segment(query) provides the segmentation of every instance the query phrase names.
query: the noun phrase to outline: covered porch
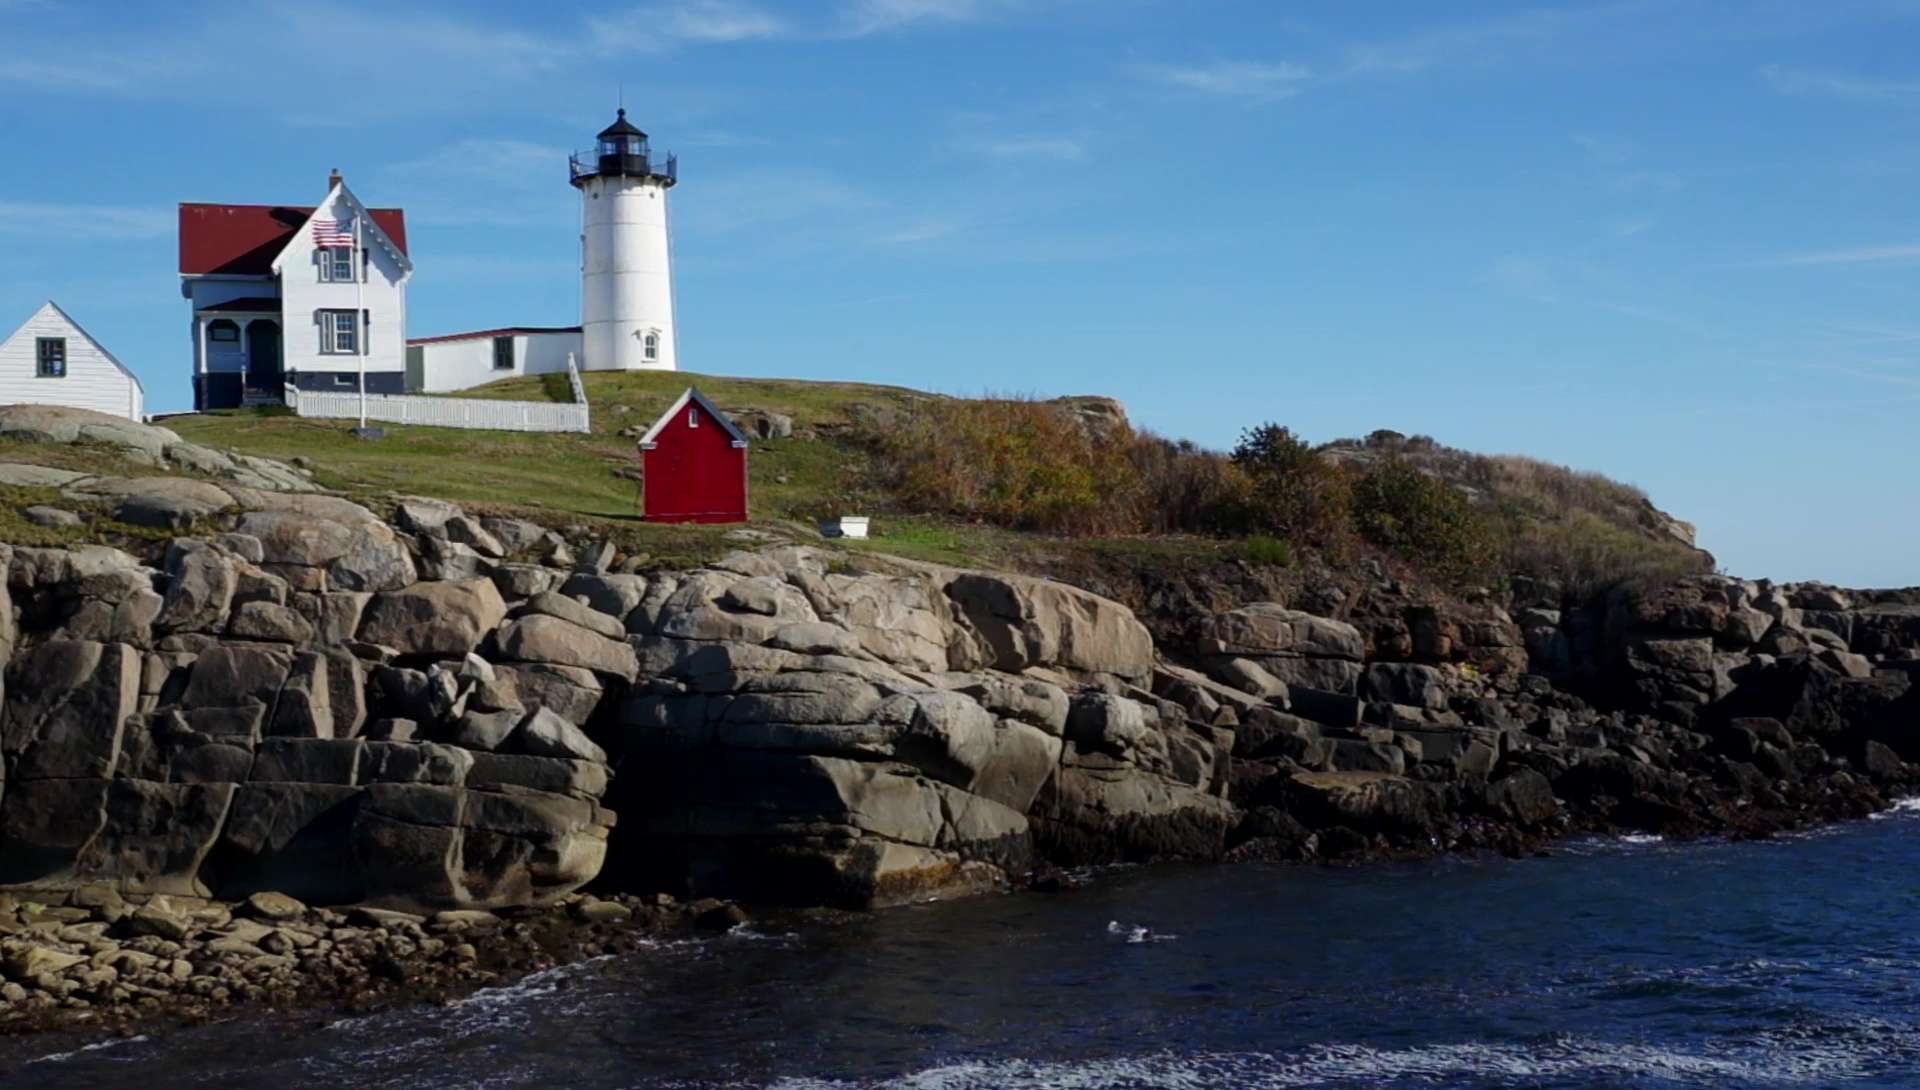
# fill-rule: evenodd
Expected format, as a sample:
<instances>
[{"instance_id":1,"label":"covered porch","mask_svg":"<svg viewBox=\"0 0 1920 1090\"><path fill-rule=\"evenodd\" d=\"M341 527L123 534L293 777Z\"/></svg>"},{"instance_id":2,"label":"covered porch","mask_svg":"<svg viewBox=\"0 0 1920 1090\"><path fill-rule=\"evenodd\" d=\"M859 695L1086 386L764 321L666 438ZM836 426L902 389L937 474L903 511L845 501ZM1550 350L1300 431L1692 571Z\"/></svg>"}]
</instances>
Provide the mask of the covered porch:
<instances>
[{"instance_id":1,"label":"covered porch","mask_svg":"<svg viewBox=\"0 0 1920 1090\"><path fill-rule=\"evenodd\" d=\"M205 306L195 310L195 340L198 354L196 404L201 410L283 402L285 382L281 301L278 297L243 297Z\"/></svg>"}]
</instances>

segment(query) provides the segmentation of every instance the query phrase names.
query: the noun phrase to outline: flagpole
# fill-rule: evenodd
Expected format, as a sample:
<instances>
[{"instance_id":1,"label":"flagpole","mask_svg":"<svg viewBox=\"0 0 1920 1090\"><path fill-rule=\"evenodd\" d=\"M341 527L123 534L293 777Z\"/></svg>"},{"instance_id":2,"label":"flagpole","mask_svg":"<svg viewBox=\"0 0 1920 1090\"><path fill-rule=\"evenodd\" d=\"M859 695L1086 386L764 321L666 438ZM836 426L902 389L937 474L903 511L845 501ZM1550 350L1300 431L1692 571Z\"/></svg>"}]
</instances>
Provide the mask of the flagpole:
<instances>
[{"instance_id":1,"label":"flagpole","mask_svg":"<svg viewBox=\"0 0 1920 1090\"><path fill-rule=\"evenodd\" d=\"M370 322L366 320L364 306L364 285L365 263L362 251L362 231L361 216L356 210L355 219L353 260L354 264L353 273L356 286L356 305L354 319L356 326L356 347L358 360L359 410L359 426L363 434L367 427L367 408L365 379L366 343Z\"/></svg>"}]
</instances>

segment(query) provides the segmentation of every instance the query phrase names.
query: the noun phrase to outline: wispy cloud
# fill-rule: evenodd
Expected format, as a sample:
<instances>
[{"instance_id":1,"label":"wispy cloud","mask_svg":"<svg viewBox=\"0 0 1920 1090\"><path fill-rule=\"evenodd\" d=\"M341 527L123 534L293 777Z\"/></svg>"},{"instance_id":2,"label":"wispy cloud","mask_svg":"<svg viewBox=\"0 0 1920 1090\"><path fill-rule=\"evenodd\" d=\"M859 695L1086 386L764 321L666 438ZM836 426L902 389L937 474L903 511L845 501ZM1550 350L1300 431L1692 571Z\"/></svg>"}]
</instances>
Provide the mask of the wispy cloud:
<instances>
[{"instance_id":1,"label":"wispy cloud","mask_svg":"<svg viewBox=\"0 0 1920 1090\"><path fill-rule=\"evenodd\" d=\"M983 20L997 11L1021 7L1023 0L841 0L828 11L809 18L799 18L747 0L657 0L615 15L591 18L587 23L600 48L658 50L678 44L719 44L781 39L861 38L922 24L957 24Z\"/></svg>"},{"instance_id":2,"label":"wispy cloud","mask_svg":"<svg viewBox=\"0 0 1920 1090\"><path fill-rule=\"evenodd\" d=\"M986 16L990 5L982 0L849 0L841 5L839 16L843 32L855 37L887 31L918 23L935 22L957 23L976 20Z\"/></svg>"},{"instance_id":3,"label":"wispy cloud","mask_svg":"<svg viewBox=\"0 0 1920 1090\"><path fill-rule=\"evenodd\" d=\"M618 15L589 18L588 27L599 48L615 50L637 49L656 50L678 43L730 43L774 38L785 35L792 29L786 20L765 8L735 0L672 0L638 6Z\"/></svg>"},{"instance_id":4,"label":"wispy cloud","mask_svg":"<svg viewBox=\"0 0 1920 1090\"><path fill-rule=\"evenodd\" d=\"M1772 65L1761 69L1762 76L1776 92L1794 96L1830 98L1858 102L1887 103L1920 103L1920 79L1894 79L1826 70Z\"/></svg>"},{"instance_id":5,"label":"wispy cloud","mask_svg":"<svg viewBox=\"0 0 1920 1090\"><path fill-rule=\"evenodd\" d=\"M678 137L676 143L684 147L721 148L739 148L767 146L773 142L768 138L748 135L725 130L705 130Z\"/></svg>"},{"instance_id":6,"label":"wispy cloud","mask_svg":"<svg viewBox=\"0 0 1920 1090\"><path fill-rule=\"evenodd\" d=\"M1311 70L1300 64L1289 62L1263 62L1223 60L1196 66L1165 65L1151 66L1141 70L1145 77L1170 86L1202 93L1259 100L1278 100L1298 94L1312 76Z\"/></svg>"},{"instance_id":7,"label":"wispy cloud","mask_svg":"<svg viewBox=\"0 0 1920 1090\"><path fill-rule=\"evenodd\" d=\"M1920 244L1885 244L1781 255L1749 262L1750 267L1788 267L1869 264L1920 260Z\"/></svg>"},{"instance_id":8,"label":"wispy cloud","mask_svg":"<svg viewBox=\"0 0 1920 1090\"><path fill-rule=\"evenodd\" d=\"M1625 0L1621 2L1588 7L1530 9L1491 18L1430 27L1391 39L1349 47L1345 54L1343 71L1348 74L1409 74L1437 68L1484 64L1494 60L1509 60L1544 45L1566 39L1570 33L1643 10L1648 5L1642 0Z\"/></svg>"},{"instance_id":9,"label":"wispy cloud","mask_svg":"<svg viewBox=\"0 0 1920 1090\"><path fill-rule=\"evenodd\" d=\"M558 175L569 153L566 149L534 142L505 138L468 138L450 144L417 158L395 163L378 172L382 175L400 180L451 176L512 187L546 186Z\"/></svg>"},{"instance_id":10,"label":"wispy cloud","mask_svg":"<svg viewBox=\"0 0 1920 1090\"><path fill-rule=\"evenodd\" d=\"M171 210L161 207L118 206L77 203L56 203L0 201L0 234L13 236L110 240L136 240L170 236L175 229L177 219Z\"/></svg>"},{"instance_id":11,"label":"wispy cloud","mask_svg":"<svg viewBox=\"0 0 1920 1090\"><path fill-rule=\"evenodd\" d=\"M997 158L1039 158L1066 161L1083 159L1086 149L1081 140L1065 137L1031 136L990 141L984 147L985 152Z\"/></svg>"},{"instance_id":12,"label":"wispy cloud","mask_svg":"<svg viewBox=\"0 0 1920 1090\"><path fill-rule=\"evenodd\" d=\"M934 241L954 234L963 228L958 221L947 219L932 219L909 224L882 232L873 238L876 243L887 246L902 246Z\"/></svg>"}]
</instances>

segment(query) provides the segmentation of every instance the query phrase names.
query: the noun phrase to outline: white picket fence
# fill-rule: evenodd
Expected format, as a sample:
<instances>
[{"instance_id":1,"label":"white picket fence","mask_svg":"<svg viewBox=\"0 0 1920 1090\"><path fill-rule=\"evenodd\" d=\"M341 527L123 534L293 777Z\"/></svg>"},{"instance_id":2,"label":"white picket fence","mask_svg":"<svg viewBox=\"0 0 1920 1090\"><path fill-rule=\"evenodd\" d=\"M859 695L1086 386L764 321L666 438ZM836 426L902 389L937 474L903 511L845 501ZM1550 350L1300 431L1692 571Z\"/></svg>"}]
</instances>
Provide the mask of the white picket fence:
<instances>
[{"instance_id":1,"label":"white picket fence","mask_svg":"<svg viewBox=\"0 0 1920 1090\"><path fill-rule=\"evenodd\" d=\"M589 433L589 408L577 368L569 356L569 377L575 400L572 404L474 399L426 395L366 394L365 410L367 421L395 424L512 431ZM301 418L360 419L362 403L359 393L302 391L289 384L286 388L286 402Z\"/></svg>"}]
</instances>

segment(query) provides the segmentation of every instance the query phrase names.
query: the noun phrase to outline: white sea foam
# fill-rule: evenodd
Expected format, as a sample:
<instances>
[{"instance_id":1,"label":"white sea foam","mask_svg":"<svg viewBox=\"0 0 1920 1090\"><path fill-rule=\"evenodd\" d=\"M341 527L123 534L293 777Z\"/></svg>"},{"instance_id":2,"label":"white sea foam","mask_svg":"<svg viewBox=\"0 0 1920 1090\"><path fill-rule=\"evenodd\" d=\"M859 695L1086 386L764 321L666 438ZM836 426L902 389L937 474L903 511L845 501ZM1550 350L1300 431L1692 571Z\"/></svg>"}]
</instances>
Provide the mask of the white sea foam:
<instances>
[{"instance_id":1,"label":"white sea foam","mask_svg":"<svg viewBox=\"0 0 1920 1090\"><path fill-rule=\"evenodd\" d=\"M1904 814L1920 812L1920 796L1909 796L1894 801L1887 810L1871 814L1870 818L1874 820L1881 820Z\"/></svg>"},{"instance_id":2,"label":"white sea foam","mask_svg":"<svg viewBox=\"0 0 1920 1090\"><path fill-rule=\"evenodd\" d=\"M1664 837L1658 834L1628 833L1617 837L1620 843L1632 845L1643 845L1656 844L1664 842Z\"/></svg>"},{"instance_id":3,"label":"white sea foam","mask_svg":"<svg viewBox=\"0 0 1920 1090\"><path fill-rule=\"evenodd\" d=\"M756 930L748 923L742 923L734 926L725 933L725 937L736 940L762 942L796 942L800 936L795 932L768 933Z\"/></svg>"},{"instance_id":4,"label":"white sea foam","mask_svg":"<svg viewBox=\"0 0 1920 1090\"><path fill-rule=\"evenodd\" d=\"M113 1038L86 1044L72 1050L48 1054L26 1062L30 1064L63 1062L85 1053L91 1053L144 1042L149 1039L144 1034L130 1037Z\"/></svg>"},{"instance_id":5,"label":"white sea foam","mask_svg":"<svg viewBox=\"0 0 1920 1090\"><path fill-rule=\"evenodd\" d=\"M1106 928L1107 934L1123 938L1129 944L1139 944L1174 941L1178 939L1178 935L1156 932L1144 925L1124 924L1116 920L1109 922Z\"/></svg>"},{"instance_id":6,"label":"white sea foam","mask_svg":"<svg viewBox=\"0 0 1920 1090\"><path fill-rule=\"evenodd\" d=\"M1184 1055L1165 1054L1059 1063L1012 1060L983 1060L952 1063L877 1083L788 1077L770 1084L773 1090L1195 1090L1224 1086L1242 1090L1277 1090L1321 1086L1458 1085L1466 1079L1498 1085L1532 1085L1541 1080L1580 1078L1689 1086L1748 1085L1820 1085L1872 1076L1884 1057L1877 1042L1800 1039L1724 1051L1567 1039L1535 1046L1464 1043L1387 1050L1361 1046L1319 1046L1295 1055L1243 1052Z\"/></svg>"}]
</instances>

